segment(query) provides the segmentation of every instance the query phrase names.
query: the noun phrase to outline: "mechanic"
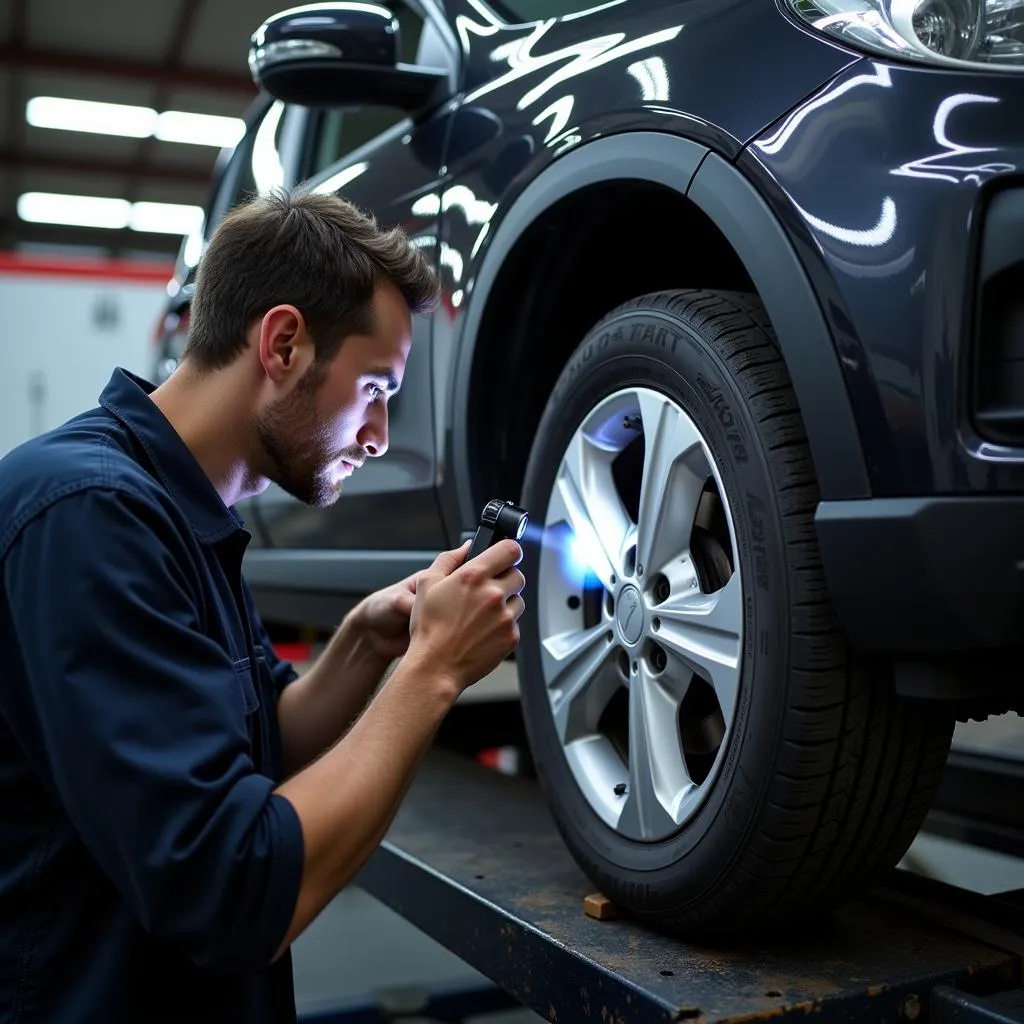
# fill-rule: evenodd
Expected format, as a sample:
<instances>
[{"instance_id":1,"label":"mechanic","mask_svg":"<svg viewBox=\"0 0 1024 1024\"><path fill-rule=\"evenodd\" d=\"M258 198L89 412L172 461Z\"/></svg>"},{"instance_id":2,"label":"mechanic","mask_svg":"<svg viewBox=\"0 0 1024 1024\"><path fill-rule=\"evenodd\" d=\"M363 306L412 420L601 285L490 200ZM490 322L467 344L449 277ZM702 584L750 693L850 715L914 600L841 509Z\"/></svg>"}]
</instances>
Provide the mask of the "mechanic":
<instances>
[{"instance_id":1,"label":"mechanic","mask_svg":"<svg viewBox=\"0 0 1024 1024\"><path fill-rule=\"evenodd\" d=\"M400 386L411 343L411 318L436 304L438 282L416 246L340 199L295 191L262 196L232 211L215 231L198 271L189 343L179 368L159 389L118 367L92 410L20 446L0 461L0 640L6 653L0 696L0 1009L2 1021L155 1021L278 1022L296 1019L289 945L359 870L383 837L436 729L457 696L515 649L523 606L520 547L507 540L466 563L466 547L443 553L422 573L364 599L345 617L315 665L302 676L276 656L240 572L249 535L232 505L275 482L300 501L321 509L338 499L346 474L387 450L387 397Z\"/></svg>"}]
</instances>

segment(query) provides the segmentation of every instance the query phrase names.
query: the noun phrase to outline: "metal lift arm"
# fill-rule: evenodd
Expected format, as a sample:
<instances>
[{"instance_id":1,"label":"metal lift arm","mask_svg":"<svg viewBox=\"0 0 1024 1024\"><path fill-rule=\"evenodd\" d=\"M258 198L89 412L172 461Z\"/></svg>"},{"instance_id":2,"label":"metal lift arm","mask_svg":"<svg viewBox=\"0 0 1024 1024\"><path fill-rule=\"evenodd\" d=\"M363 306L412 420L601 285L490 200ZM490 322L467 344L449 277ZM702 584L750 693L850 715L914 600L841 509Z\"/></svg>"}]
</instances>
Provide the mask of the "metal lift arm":
<instances>
[{"instance_id":1,"label":"metal lift arm","mask_svg":"<svg viewBox=\"0 0 1024 1024\"><path fill-rule=\"evenodd\" d=\"M993 901L898 872L884 888L834 914L828 925L797 935L714 949L686 944L624 920L596 920L583 915L583 900L593 890L566 851L535 781L499 775L459 755L435 751L427 757L386 839L359 876L356 883L547 1020L560 1024L661 1024L692 1020L712 1024L750 1024L757 1021L983 1021L1024 1021L1024 1017L986 1015L986 1000L996 995L1000 1013L1014 1013L1012 990L1021 984L1024 945L1017 907Z\"/></svg>"}]
</instances>

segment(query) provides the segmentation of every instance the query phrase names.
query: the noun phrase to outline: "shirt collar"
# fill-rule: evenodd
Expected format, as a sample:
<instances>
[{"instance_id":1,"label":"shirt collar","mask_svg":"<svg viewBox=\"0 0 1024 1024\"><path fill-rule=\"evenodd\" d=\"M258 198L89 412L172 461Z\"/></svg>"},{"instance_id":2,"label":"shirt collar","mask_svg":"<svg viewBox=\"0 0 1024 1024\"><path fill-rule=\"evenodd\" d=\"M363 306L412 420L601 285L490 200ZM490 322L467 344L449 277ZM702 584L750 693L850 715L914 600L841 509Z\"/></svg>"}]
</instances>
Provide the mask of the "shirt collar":
<instances>
[{"instance_id":1,"label":"shirt collar","mask_svg":"<svg viewBox=\"0 0 1024 1024\"><path fill-rule=\"evenodd\" d=\"M205 543L215 543L244 528L244 521L224 501L185 443L155 403L148 397L155 389L155 385L118 366L99 397L100 405L113 414L138 441L146 452L157 475L187 517L196 536Z\"/></svg>"}]
</instances>

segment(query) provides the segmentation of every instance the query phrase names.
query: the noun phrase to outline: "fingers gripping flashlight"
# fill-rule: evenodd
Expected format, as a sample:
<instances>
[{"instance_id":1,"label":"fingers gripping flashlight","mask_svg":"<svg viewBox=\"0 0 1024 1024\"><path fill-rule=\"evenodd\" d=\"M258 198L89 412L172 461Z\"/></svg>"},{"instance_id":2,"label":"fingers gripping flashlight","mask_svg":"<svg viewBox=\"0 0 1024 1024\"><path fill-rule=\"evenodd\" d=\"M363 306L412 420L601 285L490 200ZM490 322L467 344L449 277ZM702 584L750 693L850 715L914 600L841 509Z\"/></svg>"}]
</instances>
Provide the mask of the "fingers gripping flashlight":
<instances>
[{"instance_id":1,"label":"fingers gripping flashlight","mask_svg":"<svg viewBox=\"0 0 1024 1024\"><path fill-rule=\"evenodd\" d=\"M481 513L480 522L466 557L467 561L481 553L489 547L505 539L509 538L519 541L526 529L528 522L528 515L526 511L507 500L496 499L488 502Z\"/></svg>"}]
</instances>

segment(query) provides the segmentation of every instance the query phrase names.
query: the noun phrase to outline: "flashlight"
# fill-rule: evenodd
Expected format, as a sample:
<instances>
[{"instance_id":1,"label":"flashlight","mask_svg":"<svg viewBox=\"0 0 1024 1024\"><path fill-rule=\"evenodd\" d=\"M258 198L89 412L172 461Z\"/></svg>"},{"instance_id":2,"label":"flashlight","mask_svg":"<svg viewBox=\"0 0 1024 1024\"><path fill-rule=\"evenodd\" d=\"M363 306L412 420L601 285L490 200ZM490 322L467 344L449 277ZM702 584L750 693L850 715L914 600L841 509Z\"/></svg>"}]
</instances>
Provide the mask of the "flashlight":
<instances>
[{"instance_id":1,"label":"flashlight","mask_svg":"<svg viewBox=\"0 0 1024 1024\"><path fill-rule=\"evenodd\" d=\"M481 513L480 522L466 558L467 561L481 553L489 547L507 538L520 540L528 524L528 513L508 500L496 499L488 502Z\"/></svg>"}]
</instances>

